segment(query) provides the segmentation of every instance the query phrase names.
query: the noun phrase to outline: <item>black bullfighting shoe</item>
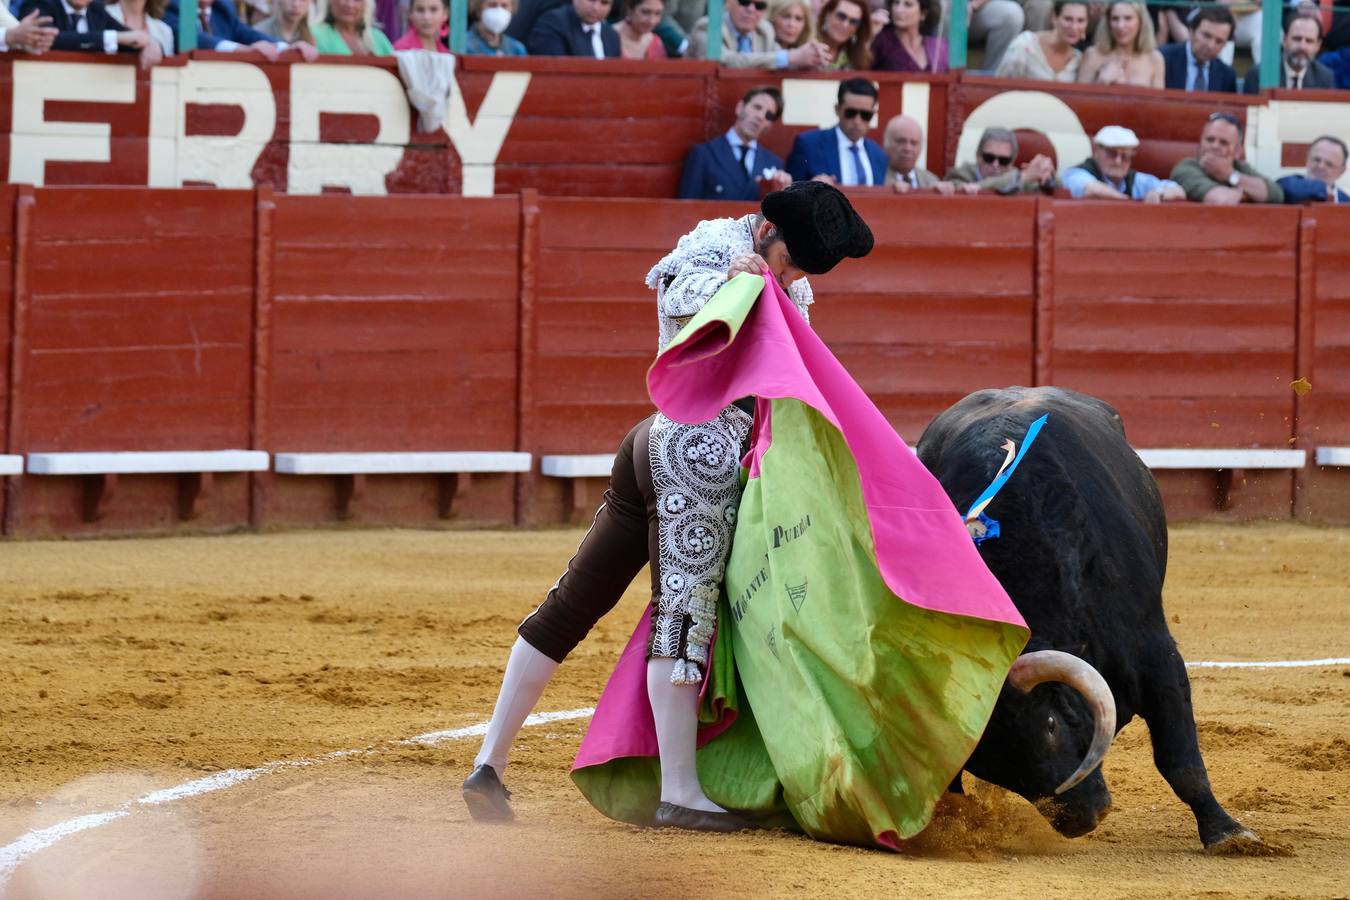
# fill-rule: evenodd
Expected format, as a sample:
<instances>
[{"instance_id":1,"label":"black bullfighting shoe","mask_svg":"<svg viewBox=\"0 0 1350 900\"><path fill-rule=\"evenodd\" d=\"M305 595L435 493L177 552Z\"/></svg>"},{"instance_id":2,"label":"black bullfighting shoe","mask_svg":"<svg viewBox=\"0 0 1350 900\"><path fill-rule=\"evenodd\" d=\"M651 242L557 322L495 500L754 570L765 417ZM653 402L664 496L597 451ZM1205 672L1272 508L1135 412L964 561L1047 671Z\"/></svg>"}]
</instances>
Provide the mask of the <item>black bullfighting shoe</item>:
<instances>
[{"instance_id":1,"label":"black bullfighting shoe","mask_svg":"<svg viewBox=\"0 0 1350 900\"><path fill-rule=\"evenodd\" d=\"M752 823L730 812L716 812L692 809L666 802L660 802L653 823L657 827L672 827L705 832L735 832L755 827Z\"/></svg>"},{"instance_id":2,"label":"black bullfighting shoe","mask_svg":"<svg viewBox=\"0 0 1350 900\"><path fill-rule=\"evenodd\" d=\"M462 790L465 803L472 817L478 821L497 822L511 821L514 817L509 801L510 793L504 786L496 772L491 766L484 764L476 767L463 784Z\"/></svg>"}]
</instances>

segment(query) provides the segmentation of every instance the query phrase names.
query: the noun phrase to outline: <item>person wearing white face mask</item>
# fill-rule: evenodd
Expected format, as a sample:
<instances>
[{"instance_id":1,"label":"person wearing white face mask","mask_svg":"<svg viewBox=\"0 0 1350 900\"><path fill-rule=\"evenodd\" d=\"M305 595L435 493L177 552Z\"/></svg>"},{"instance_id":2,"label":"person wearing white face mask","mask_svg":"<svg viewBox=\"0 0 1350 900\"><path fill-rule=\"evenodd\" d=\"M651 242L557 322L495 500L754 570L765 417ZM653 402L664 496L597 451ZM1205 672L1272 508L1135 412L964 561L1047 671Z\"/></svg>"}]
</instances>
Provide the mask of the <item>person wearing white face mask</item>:
<instances>
[{"instance_id":1,"label":"person wearing white face mask","mask_svg":"<svg viewBox=\"0 0 1350 900\"><path fill-rule=\"evenodd\" d=\"M467 32L464 53L471 55L508 56L525 56L528 52L522 43L505 33L514 12L514 0L471 0L469 8L470 17L473 23Z\"/></svg>"}]
</instances>

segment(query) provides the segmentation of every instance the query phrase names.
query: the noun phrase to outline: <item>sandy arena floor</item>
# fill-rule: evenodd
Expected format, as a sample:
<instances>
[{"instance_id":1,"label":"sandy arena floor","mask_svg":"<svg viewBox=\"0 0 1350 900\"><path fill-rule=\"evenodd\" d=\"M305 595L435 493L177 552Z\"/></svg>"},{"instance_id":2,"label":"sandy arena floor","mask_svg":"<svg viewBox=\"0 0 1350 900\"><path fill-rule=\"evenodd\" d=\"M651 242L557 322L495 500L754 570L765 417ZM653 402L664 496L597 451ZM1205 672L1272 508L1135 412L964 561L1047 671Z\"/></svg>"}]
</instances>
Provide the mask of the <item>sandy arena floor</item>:
<instances>
[{"instance_id":1,"label":"sandy arena floor","mask_svg":"<svg viewBox=\"0 0 1350 900\"><path fill-rule=\"evenodd\" d=\"M565 774L586 722L576 718L525 730L506 780L516 794L517 824L492 827L470 823L457 793L479 741L472 737L425 747L397 743L416 734L477 724L488 717L515 625L558 574L582 532L476 532L328 531L204 538L0 544L0 877L12 897L610 897L880 896L1037 897L1349 897L1350 883L1350 666L1191 671L1201 738L1217 795L1234 816L1293 855L1273 858L1210 858L1202 854L1192 817L1153 769L1144 723L1127 726L1105 764L1116 807L1098 832L1073 841L1058 837L1023 800L986 785L942 809L934 825L902 856L822 844L784 832L710 836L633 828L607 821L586 804ZM1285 660L1350 657L1350 531L1265 525L1176 527L1166 601L1173 631L1188 660ZM539 709L569 710L592 705L643 601L634 591L560 672ZM279 769L227 789L150 805L130 801L213 773L358 749L364 752ZM37 850L56 833L40 831L82 816L120 811L122 816Z\"/></svg>"}]
</instances>

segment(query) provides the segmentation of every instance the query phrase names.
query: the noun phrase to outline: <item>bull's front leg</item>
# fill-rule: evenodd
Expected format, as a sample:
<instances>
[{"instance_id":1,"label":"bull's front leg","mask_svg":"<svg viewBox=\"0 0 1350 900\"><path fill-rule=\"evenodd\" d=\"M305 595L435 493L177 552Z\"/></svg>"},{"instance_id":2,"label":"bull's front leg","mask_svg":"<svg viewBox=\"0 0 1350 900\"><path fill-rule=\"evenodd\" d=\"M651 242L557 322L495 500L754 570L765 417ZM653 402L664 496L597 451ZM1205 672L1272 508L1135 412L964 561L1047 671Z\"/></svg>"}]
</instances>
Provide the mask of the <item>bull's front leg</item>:
<instances>
[{"instance_id":1,"label":"bull's front leg","mask_svg":"<svg viewBox=\"0 0 1350 900\"><path fill-rule=\"evenodd\" d=\"M1141 714L1148 724L1155 765L1177 796L1190 807L1196 818L1199 834L1208 853L1226 853L1258 841L1255 835L1227 813L1214 797L1200 749L1193 711L1189 681L1183 660L1170 635L1164 635L1144 670L1149 681L1144 685Z\"/></svg>"}]
</instances>

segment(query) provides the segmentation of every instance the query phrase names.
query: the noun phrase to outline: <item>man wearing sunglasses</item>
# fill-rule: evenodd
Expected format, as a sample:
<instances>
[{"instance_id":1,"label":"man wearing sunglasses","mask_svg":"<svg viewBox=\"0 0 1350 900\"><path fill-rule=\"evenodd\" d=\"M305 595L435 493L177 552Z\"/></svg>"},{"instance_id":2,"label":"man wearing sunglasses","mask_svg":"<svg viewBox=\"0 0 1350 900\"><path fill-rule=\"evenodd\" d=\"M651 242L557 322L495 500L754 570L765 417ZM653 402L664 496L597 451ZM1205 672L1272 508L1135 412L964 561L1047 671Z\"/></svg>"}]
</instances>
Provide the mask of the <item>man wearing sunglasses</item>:
<instances>
[{"instance_id":1,"label":"man wearing sunglasses","mask_svg":"<svg viewBox=\"0 0 1350 900\"><path fill-rule=\"evenodd\" d=\"M722 48L721 65L732 68L793 69L824 67L828 60L828 51L823 43L812 41L793 49L780 48L773 26L766 18L767 0L727 0L721 26ZM696 22L689 35L688 57L706 60L710 25L705 16Z\"/></svg>"},{"instance_id":2,"label":"man wearing sunglasses","mask_svg":"<svg viewBox=\"0 0 1350 900\"><path fill-rule=\"evenodd\" d=\"M1179 161L1170 174L1171 179L1181 185L1189 200L1211 204L1236 205L1243 202L1266 203L1282 203L1284 199L1282 188L1241 159L1243 148L1243 128L1238 118L1230 113L1216 112L1210 116L1202 132L1198 156Z\"/></svg>"},{"instance_id":3,"label":"man wearing sunglasses","mask_svg":"<svg viewBox=\"0 0 1350 900\"><path fill-rule=\"evenodd\" d=\"M776 88L762 86L752 88L735 107L735 122L726 133L692 149L685 163L678 196L682 199L709 199L759 201L761 182L780 190L791 183L791 177L783 169L783 160L759 144L758 139L782 114L782 96Z\"/></svg>"},{"instance_id":4,"label":"man wearing sunglasses","mask_svg":"<svg viewBox=\"0 0 1350 900\"><path fill-rule=\"evenodd\" d=\"M835 127L805 132L797 136L787 162L788 171L796 181L817 180L840 186L884 185L888 164L887 156L880 146L865 136L877 113L878 95L876 86L866 78L855 77L842 81L838 89L836 111L838 123Z\"/></svg>"},{"instance_id":5,"label":"man wearing sunglasses","mask_svg":"<svg viewBox=\"0 0 1350 900\"><path fill-rule=\"evenodd\" d=\"M993 193L1003 195L1052 190L1055 185L1055 167L1051 158L1038 154L1021 169L1014 166L1018 150L1017 138L1013 131L999 127L990 127L983 132L976 153L976 161L959 164L948 171L945 180L956 183L958 192L965 194Z\"/></svg>"},{"instance_id":6,"label":"man wearing sunglasses","mask_svg":"<svg viewBox=\"0 0 1350 900\"><path fill-rule=\"evenodd\" d=\"M1186 199L1184 190L1175 182L1133 170L1132 162L1140 142L1132 130L1111 124L1100 129L1094 138L1092 156L1083 162L1065 171L1063 182L1073 198L1140 200L1149 203Z\"/></svg>"}]
</instances>

